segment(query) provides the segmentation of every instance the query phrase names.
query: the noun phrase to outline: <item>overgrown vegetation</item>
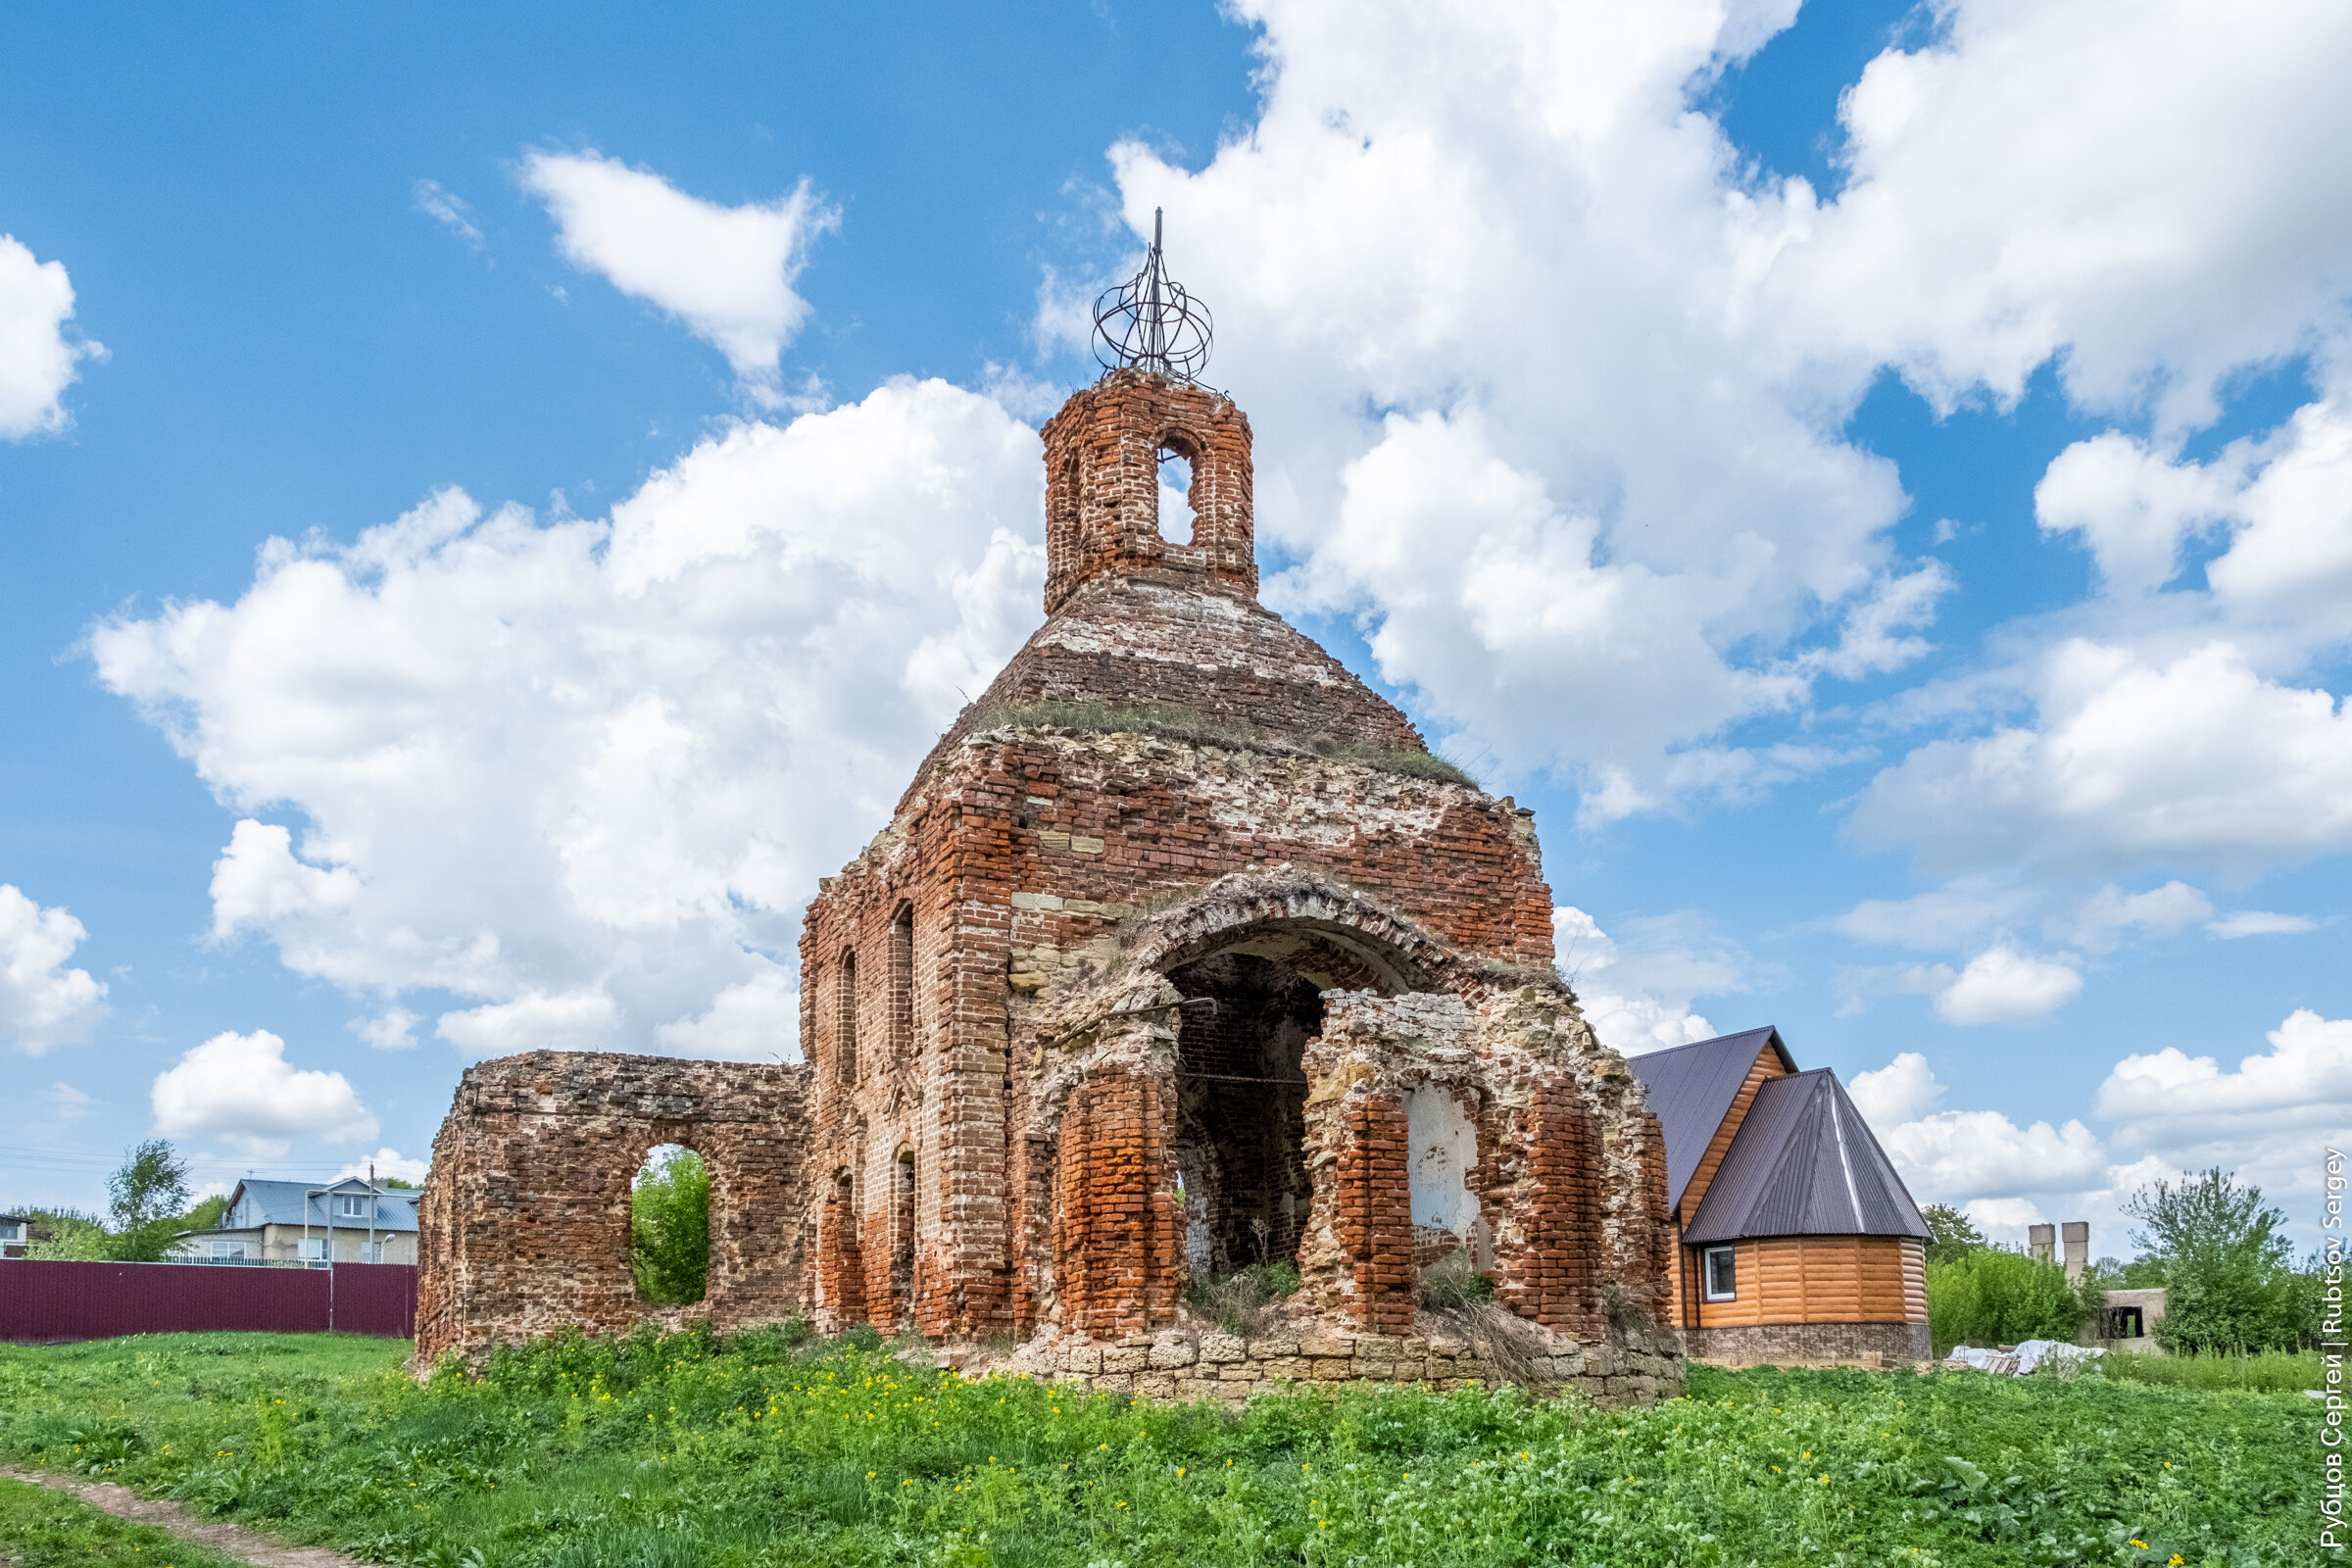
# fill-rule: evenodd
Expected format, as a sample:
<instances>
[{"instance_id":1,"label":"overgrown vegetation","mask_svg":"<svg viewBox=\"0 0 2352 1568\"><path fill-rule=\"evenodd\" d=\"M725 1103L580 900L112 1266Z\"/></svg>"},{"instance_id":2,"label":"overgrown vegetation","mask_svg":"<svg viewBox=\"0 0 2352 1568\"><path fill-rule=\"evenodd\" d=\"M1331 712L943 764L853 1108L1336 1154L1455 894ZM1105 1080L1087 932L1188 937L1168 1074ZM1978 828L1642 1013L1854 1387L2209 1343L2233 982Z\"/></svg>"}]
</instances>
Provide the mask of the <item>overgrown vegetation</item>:
<instances>
[{"instance_id":1,"label":"overgrown vegetation","mask_svg":"<svg viewBox=\"0 0 2352 1568\"><path fill-rule=\"evenodd\" d=\"M2125 1212L2142 1225L2132 1236L2168 1290L2165 1315L2150 1327L2155 1339L2169 1351L2293 1349L2316 1344L2319 1312L2317 1269L2299 1272L2292 1267L2283 1212L2264 1202L2260 1189L2215 1167L2199 1176L2145 1187L2125 1204Z\"/></svg>"},{"instance_id":2,"label":"overgrown vegetation","mask_svg":"<svg viewBox=\"0 0 2352 1568\"><path fill-rule=\"evenodd\" d=\"M1930 1230L1927 1278L1932 1333L1938 1355L1957 1344L2011 1344L2034 1337L2073 1341L2097 1320L2109 1289L2162 1287L2167 1309L2149 1328L2160 1346L2177 1354L2295 1350L2317 1343L2320 1279L2316 1263L2298 1271L2292 1264L2281 1211L2264 1202L2260 1189L2217 1167L2200 1175L2142 1187L2123 1207L2142 1227L2132 1235L2142 1255L2126 1264L2103 1258L2071 1287L2061 1265L1992 1247L1959 1210L1937 1204L1922 1210Z\"/></svg>"},{"instance_id":3,"label":"overgrown vegetation","mask_svg":"<svg viewBox=\"0 0 2352 1568\"><path fill-rule=\"evenodd\" d=\"M1086 732L1148 734L1191 744L1289 756L1322 756L1356 761L1379 770L1480 789L1476 781L1458 765L1425 751L1398 751L1369 746L1351 738L1323 734L1301 737L1278 734L1241 721L1212 717L1184 705L1160 704L1122 705L1094 702L1037 702L990 709L978 721L978 728L1030 726Z\"/></svg>"},{"instance_id":4,"label":"overgrown vegetation","mask_svg":"<svg viewBox=\"0 0 2352 1568\"><path fill-rule=\"evenodd\" d=\"M2301 1396L2156 1388L2112 1380L1693 1369L1690 1398L1622 1413L1506 1391L1356 1390L1261 1397L1245 1410L1166 1405L999 1377L966 1379L823 1341L791 1350L773 1329L720 1344L702 1334L559 1343L495 1358L479 1382L445 1373L420 1386L397 1364L406 1346L326 1336L153 1337L49 1349L0 1348L0 1457L60 1468L85 1462L111 1479L392 1564L511 1568L761 1568L765 1565L1325 1565L1936 1563L1950 1568L2065 1564L2282 1565L2304 1562L2318 1498Z\"/></svg>"},{"instance_id":5,"label":"overgrown vegetation","mask_svg":"<svg viewBox=\"0 0 2352 1568\"><path fill-rule=\"evenodd\" d=\"M1255 1263L1225 1274L1212 1274L1195 1283L1188 1293L1188 1303L1226 1333L1248 1339L1260 1333L1274 1306L1298 1291L1300 1281L1296 1265L1285 1260Z\"/></svg>"},{"instance_id":6,"label":"overgrown vegetation","mask_svg":"<svg viewBox=\"0 0 2352 1568\"><path fill-rule=\"evenodd\" d=\"M1414 1294L1424 1332L1459 1338L1503 1380L1544 1395L1555 1391L1558 1382L1543 1357L1544 1347L1537 1333L1527 1322L1494 1300L1493 1281L1477 1270L1468 1249L1456 1248L1417 1271Z\"/></svg>"},{"instance_id":7,"label":"overgrown vegetation","mask_svg":"<svg viewBox=\"0 0 2352 1568\"><path fill-rule=\"evenodd\" d=\"M2132 1382L2186 1389L2295 1392L2322 1388L2323 1367L2318 1349L2298 1351L2227 1352L2152 1355L2108 1351L2096 1364L2106 1377Z\"/></svg>"},{"instance_id":8,"label":"overgrown vegetation","mask_svg":"<svg viewBox=\"0 0 2352 1568\"><path fill-rule=\"evenodd\" d=\"M2074 1343L2086 1320L2095 1316L2104 1294L2090 1281L2080 1287L2068 1281L2063 1266L2004 1249L1980 1246L1948 1261L1928 1263L1926 1281L1932 1337L1937 1356L1962 1344L1986 1347L2042 1338Z\"/></svg>"},{"instance_id":9,"label":"overgrown vegetation","mask_svg":"<svg viewBox=\"0 0 2352 1568\"><path fill-rule=\"evenodd\" d=\"M637 1179L631 1194L630 1262L637 1293L644 1301L664 1305L698 1302L705 1297L709 1258L710 1174L702 1157L692 1150L672 1146Z\"/></svg>"},{"instance_id":10,"label":"overgrown vegetation","mask_svg":"<svg viewBox=\"0 0 2352 1568\"><path fill-rule=\"evenodd\" d=\"M1417 1306L1433 1310L1456 1310L1492 1299L1494 1289L1491 1279L1477 1270L1468 1249L1457 1247L1416 1272L1414 1296Z\"/></svg>"},{"instance_id":11,"label":"overgrown vegetation","mask_svg":"<svg viewBox=\"0 0 2352 1568\"><path fill-rule=\"evenodd\" d=\"M21 1568L246 1568L242 1560L187 1544L164 1530L112 1517L72 1497L34 1485L0 1477L0 1561Z\"/></svg>"}]
</instances>

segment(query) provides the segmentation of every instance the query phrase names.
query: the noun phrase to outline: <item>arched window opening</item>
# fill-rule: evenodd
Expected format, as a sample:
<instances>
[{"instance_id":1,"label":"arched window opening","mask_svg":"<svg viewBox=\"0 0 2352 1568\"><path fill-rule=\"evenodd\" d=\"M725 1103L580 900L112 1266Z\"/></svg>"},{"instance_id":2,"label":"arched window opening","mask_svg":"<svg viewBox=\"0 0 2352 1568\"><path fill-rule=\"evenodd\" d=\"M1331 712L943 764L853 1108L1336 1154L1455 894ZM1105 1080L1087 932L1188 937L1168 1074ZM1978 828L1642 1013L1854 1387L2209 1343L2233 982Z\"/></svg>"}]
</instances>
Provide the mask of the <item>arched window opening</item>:
<instances>
[{"instance_id":1,"label":"arched window opening","mask_svg":"<svg viewBox=\"0 0 2352 1568\"><path fill-rule=\"evenodd\" d=\"M857 964L855 952L845 950L836 976L836 1069L838 1084L855 1087L858 1078L857 1028Z\"/></svg>"},{"instance_id":2,"label":"arched window opening","mask_svg":"<svg viewBox=\"0 0 2352 1568\"><path fill-rule=\"evenodd\" d=\"M638 1299L651 1304L684 1304L705 1299L710 1250L710 1179L706 1163L695 1151L673 1143L652 1148L631 1183L630 1264Z\"/></svg>"},{"instance_id":3,"label":"arched window opening","mask_svg":"<svg viewBox=\"0 0 2352 1568\"><path fill-rule=\"evenodd\" d=\"M916 1170L914 1151L902 1148L894 1164L892 1261L891 1284L901 1322L911 1322L913 1306L916 1202Z\"/></svg>"},{"instance_id":4,"label":"arched window opening","mask_svg":"<svg viewBox=\"0 0 2352 1568\"><path fill-rule=\"evenodd\" d=\"M902 903L893 918L889 947L889 979L893 1060L904 1063L911 1055L914 1036L913 1002L913 912L910 904Z\"/></svg>"},{"instance_id":5,"label":"arched window opening","mask_svg":"<svg viewBox=\"0 0 2352 1568\"><path fill-rule=\"evenodd\" d=\"M1193 493L1195 482L1194 454L1172 437L1162 443L1157 452L1157 529L1163 541L1187 547L1197 542L1198 515Z\"/></svg>"}]
</instances>

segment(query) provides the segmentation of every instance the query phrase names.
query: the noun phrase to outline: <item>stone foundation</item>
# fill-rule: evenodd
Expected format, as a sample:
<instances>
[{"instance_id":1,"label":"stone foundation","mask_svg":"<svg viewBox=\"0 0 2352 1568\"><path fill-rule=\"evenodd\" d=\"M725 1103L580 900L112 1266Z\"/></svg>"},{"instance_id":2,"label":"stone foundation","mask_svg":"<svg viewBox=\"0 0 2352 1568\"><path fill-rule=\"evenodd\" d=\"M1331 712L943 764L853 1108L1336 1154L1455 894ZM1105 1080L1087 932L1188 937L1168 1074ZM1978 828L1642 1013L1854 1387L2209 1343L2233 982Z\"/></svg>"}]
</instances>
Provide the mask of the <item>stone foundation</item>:
<instances>
[{"instance_id":1,"label":"stone foundation","mask_svg":"<svg viewBox=\"0 0 2352 1568\"><path fill-rule=\"evenodd\" d=\"M1773 1365L1840 1365L1881 1369L1929 1363L1933 1354L1930 1326L1923 1322L1894 1323L1821 1323L1749 1325L1684 1330L1685 1352L1692 1359L1723 1366Z\"/></svg>"},{"instance_id":2,"label":"stone foundation","mask_svg":"<svg viewBox=\"0 0 2352 1568\"><path fill-rule=\"evenodd\" d=\"M1255 1394L1293 1387L1331 1388L1349 1383L1420 1384L1443 1393L1477 1381L1491 1386L1504 1381L1462 1341L1439 1337L1278 1333L1248 1340L1215 1331L1166 1330L1113 1341L1040 1342L1016 1351L1010 1367L1044 1379L1152 1397L1246 1399ZM1587 1342L1553 1335L1542 1363L1561 1388L1574 1390L1602 1405L1647 1405L1684 1392L1684 1360L1673 1352L1613 1342Z\"/></svg>"}]
</instances>

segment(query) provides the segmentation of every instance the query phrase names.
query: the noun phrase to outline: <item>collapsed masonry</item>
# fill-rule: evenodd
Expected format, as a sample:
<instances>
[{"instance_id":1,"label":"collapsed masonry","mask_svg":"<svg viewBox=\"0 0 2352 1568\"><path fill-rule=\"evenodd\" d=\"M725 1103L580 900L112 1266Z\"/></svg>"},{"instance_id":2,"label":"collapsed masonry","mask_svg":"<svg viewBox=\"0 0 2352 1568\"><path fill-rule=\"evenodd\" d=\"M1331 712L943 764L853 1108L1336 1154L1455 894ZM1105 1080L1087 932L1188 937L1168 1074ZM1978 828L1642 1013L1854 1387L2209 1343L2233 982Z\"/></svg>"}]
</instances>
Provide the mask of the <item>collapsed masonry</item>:
<instances>
[{"instance_id":1,"label":"collapsed masonry","mask_svg":"<svg viewBox=\"0 0 2352 1568\"><path fill-rule=\"evenodd\" d=\"M1665 1165L1658 1127L1624 1061L1597 1042L1552 968L1551 909L1531 816L1434 760L1408 720L1256 600L1250 424L1231 401L1188 382L1123 368L1074 396L1046 427L1049 619L928 757L888 826L808 906L802 940L802 1064L780 1068L543 1052L469 1070L438 1139L425 1208L418 1350L424 1360L576 1324L608 1331L665 1314L634 1299L626 1258L629 1181L652 1144L693 1146L713 1173L708 1298L688 1312L725 1329L805 1311L829 1331L863 1323L956 1347L1014 1334L1029 1369L1158 1394L1243 1393L1267 1377L1417 1379L1492 1375L1463 1345L1416 1332L1416 1269L1465 1250L1550 1374L1607 1397L1649 1398L1682 1377L1666 1322ZM1296 1263L1301 1289L1251 1340L1199 1331L1186 1292L1204 1277L1264 1260ZM1191 541L1163 539L1158 512L1162 462L1190 465Z\"/></svg>"}]
</instances>

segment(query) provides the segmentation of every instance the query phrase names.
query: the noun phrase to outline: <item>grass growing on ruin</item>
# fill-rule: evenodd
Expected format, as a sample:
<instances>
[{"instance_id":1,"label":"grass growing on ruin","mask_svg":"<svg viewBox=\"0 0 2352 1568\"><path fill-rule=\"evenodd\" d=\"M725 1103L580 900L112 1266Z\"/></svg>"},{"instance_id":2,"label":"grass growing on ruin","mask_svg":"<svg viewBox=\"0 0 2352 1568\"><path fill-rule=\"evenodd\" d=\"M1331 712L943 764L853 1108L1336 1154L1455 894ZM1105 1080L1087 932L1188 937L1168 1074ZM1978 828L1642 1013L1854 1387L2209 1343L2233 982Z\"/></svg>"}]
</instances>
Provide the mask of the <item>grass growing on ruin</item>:
<instances>
[{"instance_id":1,"label":"grass growing on ruin","mask_svg":"<svg viewBox=\"0 0 2352 1568\"><path fill-rule=\"evenodd\" d=\"M420 1386L401 1371L402 1346L278 1336L171 1336L0 1354L0 1455L22 1463L88 1466L136 1487L393 1564L518 1568L858 1563L982 1565L1525 1564L1579 1563L2285 1564L2306 1561L2316 1506L2310 1402L2295 1395L2180 1390L2105 1380L1696 1370L1690 1398L1627 1413L1503 1392L1375 1390L1262 1397L1242 1414L912 1368L884 1353L757 1333L723 1346L694 1335L554 1345L498 1359L479 1382L444 1375Z\"/></svg>"},{"instance_id":2,"label":"grass growing on ruin","mask_svg":"<svg viewBox=\"0 0 2352 1568\"><path fill-rule=\"evenodd\" d=\"M1191 744L1286 756L1319 756L1359 762L1378 770L1479 790L1478 782L1458 765L1426 751L1391 750L1329 735L1304 738L1285 736L1243 722L1214 718L1180 704L1120 705L1096 702L1038 702L994 708L981 717L978 728L1032 726L1084 732L1148 734Z\"/></svg>"}]
</instances>

